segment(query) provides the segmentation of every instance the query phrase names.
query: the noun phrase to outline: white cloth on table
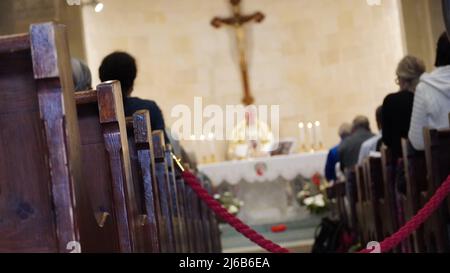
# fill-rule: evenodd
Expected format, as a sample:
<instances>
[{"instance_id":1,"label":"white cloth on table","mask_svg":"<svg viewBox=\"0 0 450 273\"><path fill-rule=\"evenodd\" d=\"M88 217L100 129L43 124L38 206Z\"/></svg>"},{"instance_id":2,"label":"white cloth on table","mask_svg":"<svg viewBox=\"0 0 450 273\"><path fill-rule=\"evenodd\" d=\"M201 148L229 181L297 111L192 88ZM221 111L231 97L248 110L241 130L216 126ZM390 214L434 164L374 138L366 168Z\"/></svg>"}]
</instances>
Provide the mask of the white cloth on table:
<instances>
[{"instance_id":1,"label":"white cloth on table","mask_svg":"<svg viewBox=\"0 0 450 273\"><path fill-rule=\"evenodd\" d=\"M252 159L240 161L233 161L204 165L199 165L198 169L210 178L214 186L217 186L224 182L235 185L242 181L250 183L275 181L279 178L286 180L292 180L301 175L308 178L312 177L316 173L323 175L327 154L326 152L316 152L318 153L298 154Z\"/></svg>"}]
</instances>

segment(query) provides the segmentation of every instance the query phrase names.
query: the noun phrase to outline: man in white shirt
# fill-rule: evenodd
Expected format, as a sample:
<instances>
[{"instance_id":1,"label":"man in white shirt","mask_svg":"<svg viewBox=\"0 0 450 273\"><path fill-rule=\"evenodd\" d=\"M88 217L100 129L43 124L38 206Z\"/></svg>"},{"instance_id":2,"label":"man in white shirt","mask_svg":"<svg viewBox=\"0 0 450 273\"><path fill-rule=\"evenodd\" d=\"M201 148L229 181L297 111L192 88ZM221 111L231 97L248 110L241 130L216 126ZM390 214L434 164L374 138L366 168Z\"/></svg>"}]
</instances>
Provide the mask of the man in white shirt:
<instances>
[{"instance_id":1,"label":"man in white shirt","mask_svg":"<svg viewBox=\"0 0 450 273\"><path fill-rule=\"evenodd\" d=\"M365 158L369 157L372 152L376 152L378 149L379 144L381 140L382 136L381 127L382 129L382 106L379 106L376 110L376 117L377 125L379 132L378 134L367 140L363 143L360 149L358 161L358 164L361 164Z\"/></svg>"}]
</instances>

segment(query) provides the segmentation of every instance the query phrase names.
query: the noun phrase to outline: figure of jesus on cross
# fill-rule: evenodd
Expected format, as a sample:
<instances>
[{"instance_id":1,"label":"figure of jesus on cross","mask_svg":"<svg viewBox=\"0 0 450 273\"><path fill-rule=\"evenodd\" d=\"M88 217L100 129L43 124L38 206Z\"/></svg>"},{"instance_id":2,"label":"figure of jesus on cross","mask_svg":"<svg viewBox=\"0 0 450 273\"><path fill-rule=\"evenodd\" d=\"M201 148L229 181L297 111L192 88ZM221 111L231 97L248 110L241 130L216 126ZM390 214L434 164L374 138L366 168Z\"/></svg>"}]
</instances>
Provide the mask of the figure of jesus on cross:
<instances>
[{"instance_id":1,"label":"figure of jesus on cross","mask_svg":"<svg viewBox=\"0 0 450 273\"><path fill-rule=\"evenodd\" d=\"M246 46L244 25L249 22L255 21L255 22L259 23L263 21L265 17L261 12L256 12L250 15L241 15L241 0L230 0L232 7L233 12L233 16L225 18L217 17L213 18L211 23L214 27L218 28L224 25L230 26L234 28L237 40L237 44L239 55L239 62L243 84L244 94L242 101L244 105L250 105L254 103L254 98L251 93L249 79L248 71L246 54L245 50Z\"/></svg>"}]
</instances>

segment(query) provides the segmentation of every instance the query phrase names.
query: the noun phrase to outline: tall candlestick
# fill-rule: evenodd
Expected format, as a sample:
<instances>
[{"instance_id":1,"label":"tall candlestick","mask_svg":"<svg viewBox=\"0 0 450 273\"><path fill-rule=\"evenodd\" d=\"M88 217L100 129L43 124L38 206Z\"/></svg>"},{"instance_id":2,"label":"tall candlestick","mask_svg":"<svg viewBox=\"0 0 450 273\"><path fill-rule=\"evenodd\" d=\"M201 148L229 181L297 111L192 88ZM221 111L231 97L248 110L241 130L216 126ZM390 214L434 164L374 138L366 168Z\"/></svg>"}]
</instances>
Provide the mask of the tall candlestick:
<instances>
[{"instance_id":1,"label":"tall candlestick","mask_svg":"<svg viewBox=\"0 0 450 273\"><path fill-rule=\"evenodd\" d=\"M314 147L314 140L313 125L310 121L307 125L308 131L308 145L313 151Z\"/></svg>"},{"instance_id":2,"label":"tall candlestick","mask_svg":"<svg viewBox=\"0 0 450 273\"><path fill-rule=\"evenodd\" d=\"M299 145L301 152L305 147L305 126L303 122L300 122L298 126L299 126Z\"/></svg>"},{"instance_id":3,"label":"tall candlestick","mask_svg":"<svg viewBox=\"0 0 450 273\"><path fill-rule=\"evenodd\" d=\"M317 149L321 149L322 144L323 144L322 140L321 125L319 121L316 121L315 124L315 131L316 139L317 143L316 144Z\"/></svg>"}]
</instances>

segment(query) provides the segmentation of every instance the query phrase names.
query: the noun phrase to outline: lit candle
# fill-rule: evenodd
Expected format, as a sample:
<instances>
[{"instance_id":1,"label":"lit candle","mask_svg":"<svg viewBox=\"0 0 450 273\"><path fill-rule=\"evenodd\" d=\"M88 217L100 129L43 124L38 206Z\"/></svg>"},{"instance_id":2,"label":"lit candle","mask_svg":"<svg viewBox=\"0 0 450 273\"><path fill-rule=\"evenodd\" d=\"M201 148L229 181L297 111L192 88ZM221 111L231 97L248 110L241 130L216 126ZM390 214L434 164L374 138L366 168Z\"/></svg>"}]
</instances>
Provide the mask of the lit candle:
<instances>
[{"instance_id":1,"label":"lit candle","mask_svg":"<svg viewBox=\"0 0 450 273\"><path fill-rule=\"evenodd\" d=\"M209 157L211 158L211 162L214 162L215 160L215 148L214 135L213 133L209 133L208 135L209 149Z\"/></svg>"},{"instance_id":2,"label":"lit candle","mask_svg":"<svg viewBox=\"0 0 450 273\"><path fill-rule=\"evenodd\" d=\"M308 145L312 150L314 147L314 140L313 125L310 121L307 125L308 131Z\"/></svg>"},{"instance_id":3,"label":"lit candle","mask_svg":"<svg viewBox=\"0 0 450 273\"><path fill-rule=\"evenodd\" d=\"M321 143L322 145L322 141L321 128L320 127L321 125L319 121L316 121L315 124L315 133L316 143L317 141L316 145L317 149L320 149Z\"/></svg>"},{"instance_id":4,"label":"lit candle","mask_svg":"<svg viewBox=\"0 0 450 273\"><path fill-rule=\"evenodd\" d=\"M299 130L299 145L301 149L305 146L305 126L303 122L301 122L298 124Z\"/></svg>"}]
</instances>

